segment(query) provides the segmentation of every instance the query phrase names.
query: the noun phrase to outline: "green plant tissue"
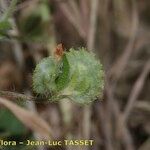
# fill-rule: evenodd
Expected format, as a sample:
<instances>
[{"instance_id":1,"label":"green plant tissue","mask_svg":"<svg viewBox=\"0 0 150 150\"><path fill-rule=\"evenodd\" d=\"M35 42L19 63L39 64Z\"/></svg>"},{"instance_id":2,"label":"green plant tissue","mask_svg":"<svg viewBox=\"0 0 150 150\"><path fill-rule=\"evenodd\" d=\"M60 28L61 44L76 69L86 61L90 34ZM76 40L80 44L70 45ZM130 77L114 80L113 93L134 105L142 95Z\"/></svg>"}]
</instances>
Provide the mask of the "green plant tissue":
<instances>
[{"instance_id":1,"label":"green plant tissue","mask_svg":"<svg viewBox=\"0 0 150 150\"><path fill-rule=\"evenodd\" d=\"M67 52L65 52L61 59L58 61L55 57L51 56L42 60L41 61L36 67L33 76L33 89L36 93L40 94L45 95L52 101L60 100L63 98L68 98L76 103L85 104L89 103L97 99L97 97L101 97L103 92L104 84L104 74L103 67L99 60L95 58L94 54L89 52L87 52L85 48L80 48L76 50L72 48Z\"/></svg>"}]
</instances>

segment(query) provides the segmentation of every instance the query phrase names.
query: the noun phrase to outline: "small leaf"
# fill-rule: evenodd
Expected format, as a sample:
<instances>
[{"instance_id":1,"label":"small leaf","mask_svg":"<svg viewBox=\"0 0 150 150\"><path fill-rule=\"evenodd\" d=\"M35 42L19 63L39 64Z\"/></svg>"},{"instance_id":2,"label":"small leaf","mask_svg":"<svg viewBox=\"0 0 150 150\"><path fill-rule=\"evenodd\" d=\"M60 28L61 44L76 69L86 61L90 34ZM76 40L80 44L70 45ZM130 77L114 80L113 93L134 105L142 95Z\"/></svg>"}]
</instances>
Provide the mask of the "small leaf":
<instances>
[{"instance_id":1,"label":"small leaf","mask_svg":"<svg viewBox=\"0 0 150 150\"><path fill-rule=\"evenodd\" d=\"M27 130L19 120L17 119L16 118L11 112L5 109L1 109L0 112L0 118L1 122L0 125L0 129L5 131L6 132L7 132L11 135L20 135L26 133ZM10 124L11 122L11 126Z\"/></svg>"},{"instance_id":2,"label":"small leaf","mask_svg":"<svg viewBox=\"0 0 150 150\"><path fill-rule=\"evenodd\" d=\"M64 55L62 61L62 66L60 67L62 67L59 71L58 78L56 78L57 89L60 91L61 90L66 86L69 80L69 65L68 61L66 57L66 55Z\"/></svg>"}]
</instances>

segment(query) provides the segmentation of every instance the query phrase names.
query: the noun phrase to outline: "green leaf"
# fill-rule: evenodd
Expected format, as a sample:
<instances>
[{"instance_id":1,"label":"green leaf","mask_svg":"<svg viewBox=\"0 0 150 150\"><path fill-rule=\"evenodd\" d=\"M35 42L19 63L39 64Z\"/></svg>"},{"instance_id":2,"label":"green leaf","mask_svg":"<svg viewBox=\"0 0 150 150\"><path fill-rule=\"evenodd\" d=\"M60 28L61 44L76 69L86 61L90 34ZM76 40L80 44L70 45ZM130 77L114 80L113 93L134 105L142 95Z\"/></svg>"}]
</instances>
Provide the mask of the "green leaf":
<instances>
[{"instance_id":1,"label":"green leaf","mask_svg":"<svg viewBox=\"0 0 150 150\"><path fill-rule=\"evenodd\" d=\"M69 65L66 55L64 55L62 61L62 62L61 66L62 64L61 68L62 67L59 71L58 78L57 76L55 83L56 81L57 88L58 90L62 90L67 84L69 80L68 76L69 78Z\"/></svg>"},{"instance_id":2,"label":"green leaf","mask_svg":"<svg viewBox=\"0 0 150 150\"><path fill-rule=\"evenodd\" d=\"M4 130L2 131L9 133L11 136L16 135L21 135L25 133L27 131L23 124L8 110L6 109L1 109L0 112L0 130Z\"/></svg>"}]
</instances>

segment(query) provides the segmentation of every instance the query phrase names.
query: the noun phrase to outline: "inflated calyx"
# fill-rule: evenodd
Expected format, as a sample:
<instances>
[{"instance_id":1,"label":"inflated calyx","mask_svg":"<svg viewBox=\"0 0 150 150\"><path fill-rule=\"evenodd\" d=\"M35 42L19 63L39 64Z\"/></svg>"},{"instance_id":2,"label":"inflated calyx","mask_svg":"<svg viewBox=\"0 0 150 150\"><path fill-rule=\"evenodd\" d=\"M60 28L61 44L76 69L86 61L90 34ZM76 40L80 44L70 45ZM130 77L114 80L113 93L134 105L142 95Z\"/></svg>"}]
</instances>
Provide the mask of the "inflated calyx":
<instances>
[{"instance_id":1,"label":"inflated calyx","mask_svg":"<svg viewBox=\"0 0 150 150\"><path fill-rule=\"evenodd\" d=\"M68 98L73 101L77 103L86 104L98 99L96 98L102 96L104 85L104 73L102 65L95 57L93 53L87 52L85 48L80 48L76 50L72 48L67 52L66 51L60 60L59 60L54 57L51 56L42 60L41 61L36 67L33 76L33 87L34 91L38 94L44 95L51 101L57 101L62 99L63 98Z\"/></svg>"}]
</instances>

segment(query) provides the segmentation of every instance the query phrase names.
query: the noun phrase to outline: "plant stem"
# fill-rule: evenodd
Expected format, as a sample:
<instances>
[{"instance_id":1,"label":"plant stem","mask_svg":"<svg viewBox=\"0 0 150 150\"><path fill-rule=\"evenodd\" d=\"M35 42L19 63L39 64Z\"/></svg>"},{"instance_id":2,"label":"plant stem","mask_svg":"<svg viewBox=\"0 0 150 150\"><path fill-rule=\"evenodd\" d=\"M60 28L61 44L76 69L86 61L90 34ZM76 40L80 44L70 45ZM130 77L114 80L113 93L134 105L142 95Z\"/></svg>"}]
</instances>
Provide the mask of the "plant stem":
<instances>
[{"instance_id":1,"label":"plant stem","mask_svg":"<svg viewBox=\"0 0 150 150\"><path fill-rule=\"evenodd\" d=\"M0 97L4 97L9 98L13 100L17 100L28 101L33 101L37 103L49 103L49 102L46 97L41 97L27 96L27 95L14 92L6 91L0 91Z\"/></svg>"},{"instance_id":2,"label":"plant stem","mask_svg":"<svg viewBox=\"0 0 150 150\"><path fill-rule=\"evenodd\" d=\"M10 5L5 13L4 12L3 20L7 20L12 14L14 10L18 0L12 0Z\"/></svg>"},{"instance_id":3,"label":"plant stem","mask_svg":"<svg viewBox=\"0 0 150 150\"><path fill-rule=\"evenodd\" d=\"M25 100L35 101L37 99L35 97L29 96L22 94L8 91L0 91L0 96L7 97L14 99L18 99Z\"/></svg>"}]
</instances>

